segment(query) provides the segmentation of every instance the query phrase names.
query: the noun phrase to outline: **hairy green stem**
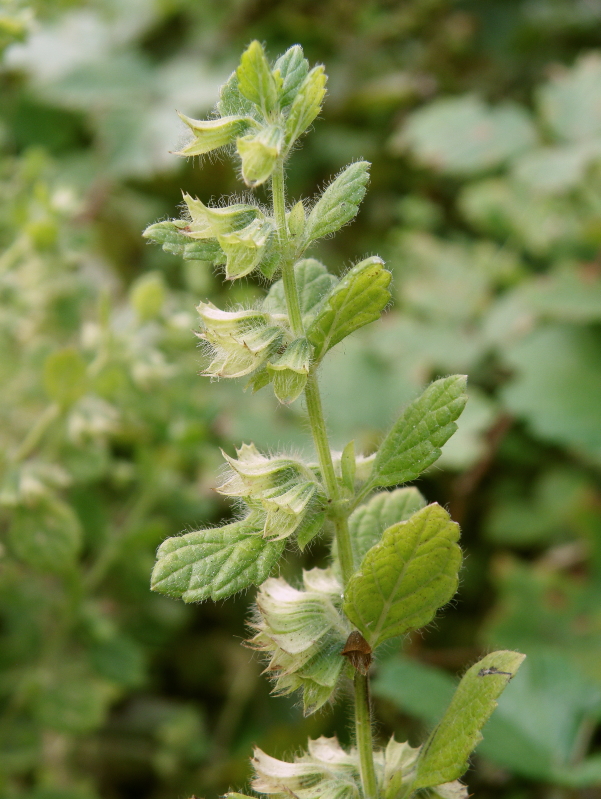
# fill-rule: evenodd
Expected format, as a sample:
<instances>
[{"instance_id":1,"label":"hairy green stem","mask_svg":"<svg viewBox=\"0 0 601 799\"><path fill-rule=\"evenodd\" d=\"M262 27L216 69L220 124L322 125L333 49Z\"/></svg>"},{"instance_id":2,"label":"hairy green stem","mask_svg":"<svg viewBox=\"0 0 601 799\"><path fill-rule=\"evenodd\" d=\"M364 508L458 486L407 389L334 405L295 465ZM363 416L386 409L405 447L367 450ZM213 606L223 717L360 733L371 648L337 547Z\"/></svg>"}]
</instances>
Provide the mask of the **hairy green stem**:
<instances>
[{"instance_id":1,"label":"hairy green stem","mask_svg":"<svg viewBox=\"0 0 601 799\"><path fill-rule=\"evenodd\" d=\"M329 499L333 503L338 503L340 498L339 486L335 474L319 390L316 375L310 372L305 389L305 395L309 420L313 437L319 460L322 473ZM334 521L340 564L345 586L354 572L353 557L346 513L342 513L335 516Z\"/></svg>"},{"instance_id":2,"label":"hairy green stem","mask_svg":"<svg viewBox=\"0 0 601 799\"><path fill-rule=\"evenodd\" d=\"M311 368L305 388L305 396L310 427L329 501L332 506L338 554L344 585L345 587L354 572L354 564L348 522L349 509L340 507L340 491L334 468L317 378L315 371ZM283 161L279 161L272 177L272 193L274 213L282 255L282 277L289 318L293 333L298 336L304 335L304 331L294 270L294 260L287 251L289 242L285 211L285 186ZM355 678L355 734L360 757L360 768L364 799L377 799L377 787L374 764L368 677L357 672Z\"/></svg>"},{"instance_id":3,"label":"hairy green stem","mask_svg":"<svg viewBox=\"0 0 601 799\"><path fill-rule=\"evenodd\" d=\"M373 756L373 744L371 728L371 715L369 689L369 677L356 671L354 680L355 698L355 721L356 743L359 752L361 780L363 788L364 799L377 799L378 791Z\"/></svg>"},{"instance_id":4,"label":"hairy green stem","mask_svg":"<svg viewBox=\"0 0 601 799\"><path fill-rule=\"evenodd\" d=\"M282 276L289 317L293 333L298 336L302 336L304 331L294 270L294 265L288 253L288 235L285 206L285 182L283 161L279 160L272 175L272 198L278 238L283 251Z\"/></svg>"}]
</instances>

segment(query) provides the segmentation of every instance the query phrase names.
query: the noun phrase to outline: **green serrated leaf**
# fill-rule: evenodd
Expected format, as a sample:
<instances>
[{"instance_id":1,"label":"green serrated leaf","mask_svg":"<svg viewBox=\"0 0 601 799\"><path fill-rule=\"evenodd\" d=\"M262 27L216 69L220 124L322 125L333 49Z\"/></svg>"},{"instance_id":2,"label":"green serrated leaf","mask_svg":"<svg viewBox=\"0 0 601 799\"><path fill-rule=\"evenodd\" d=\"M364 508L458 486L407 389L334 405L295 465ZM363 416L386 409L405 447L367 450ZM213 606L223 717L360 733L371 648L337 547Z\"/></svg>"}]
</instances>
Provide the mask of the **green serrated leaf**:
<instances>
[{"instance_id":1,"label":"green serrated leaf","mask_svg":"<svg viewBox=\"0 0 601 799\"><path fill-rule=\"evenodd\" d=\"M350 165L331 182L313 208L307 220L306 237L309 242L335 232L354 218L366 191L366 185L369 179L369 162L361 161Z\"/></svg>"},{"instance_id":2,"label":"green serrated leaf","mask_svg":"<svg viewBox=\"0 0 601 799\"><path fill-rule=\"evenodd\" d=\"M373 649L385 640L419 628L430 622L437 610L449 601L457 589L458 573L461 563L461 551L458 545L459 527L438 504L432 504L414 514L407 521L395 524L384 531L381 542L368 551L361 564L360 571L351 578L345 594L344 612L363 635Z\"/></svg>"},{"instance_id":3,"label":"green serrated leaf","mask_svg":"<svg viewBox=\"0 0 601 799\"><path fill-rule=\"evenodd\" d=\"M315 348L315 358L320 359L330 349L355 330L379 318L382 311L391 299L388 287L392 276L383 266L383 261L377 257L370 257L356 265L333 287L307 331L307 337Z\"/></svg>"},{"instance_id":4,"label":"green serrated leaf","mask_svg":"<svg viewBox=\"0 0 601 799\"><path fill-rule=\"evenodd\" d=\"M309 71L309 63L304 57L302 48L298 45L294 45L287 50L275 63L274 70L279 72L282 82L282 87L280 93L280 104L282 108L290 105Z\"/></svg>"},{"instance_id":5,"label":"green serrated leaf","mask_svg":"<svg viewBox=\"0 0 601 799\"><path fill-rule=\"evenodd\" d=\"M237 71L238 85L239 92L263 111L264 115L269 115L278 105L278 82L271 71L262 46L259 42L254 40L243 54Z\"/></svg>"},{"instance_id":6,"label":"green serrated leaf","mask_svg":"<svg viewBox=\"0 0 601 799\"><path fill-rule=\"evenodd\" d=\"M406 521L415 513L426 506L426 501L419 491L413 487L397 489L391 492L384 492L377 494L366 504L361 506L354 511L349 518L349 529L355 564L357 568L370 548L379 542L385 530L396 523Z\"/></svg>"},{"instance_id":7,"label":"green serrated leaf","mask_svg":"<svg viewBox=\"0 0 601 799\"><path fill-rule=\"evenodd\" d=\"M73 404L85 393L87 385L86 370L86 364L80 353L74 348L65 348L49 355L44 362L43 373L44 387L49 398L62 406L68 406Z\"/></svg>"},{"instance_id":8,"label":"green serrated leaf","mask_svg":"<svg viewBox=\"0 0 601 799\"><path fill-rule=\"evenodd\" d=\"M467 401L465 390L467 379L464 375L455 375L434 381L418 399L414 400L403 412L380 446L374 464L372 475L369 481L372 486L391 486L412 481L437 460L441 453L441 447L457 429L455 421L460 415Z\"/></svg>"},{"instance_id":9,"label":"green serrated leaf","mask_svg":"<svg viewBox=\"0 0 601 799\"><path fill-rule=\"evenodd\" d=\"M194 133L195 139L175 154L188 157L202 155L233 143L238 136L242 136L254 122L253 118L238 116L231 116L208 120L196 120L180 113L179 117Z\"/></svg>"},{"instance_id":10,"label":"green serrated leaf","mask_svg":"<svg viewBox=\"0 0 601 799\"><path fill-rule=\"evenodd\" d=\"M468 757L482 737L480 731L497 705L496 701L524 660L525 655L510 651L498 651L488 655L469 669L462 679L444 716L422 749L417 762L416 775L412 786L414 790L434 786L457 779L468 769Z\"/></svg>"},{"instance_id":11,"label":"green serrated leaf","mask_svg":"<svg viewBox=\"0 0 601 799\"><path fill-rule=\"evenodd\" d=\"M262 535L264 520L261 515L253 513L243 520L218 528L201 530L168 539L159 548L151 582L152 590L182 599L186 602L195 602L210 598L216 600L228 597L252 585L258 585L266 580L281 555L284 545L283 541L267 541Z\"/></svg>"},{"instance_id":12,"label":"green serrated leaf","mask_svg":"<svg viewBox=\"0 0 601 799\"><path fill-rule=\"evenodd\" d=\"M324 298L337 282L336 277L328 272L327 268L316 259L304 259L297 262L294 267L300 306L303 322L306 327L311 323ZM279 280L272 285L263 303L263 309L273 314L287 314L287 308L283 281Z\"/></svg>"},{"instance_id":13,"label":"green serrated leaf","mask_svg":"<svg viewBox=\"0 0 601 799\"><path fill-rule=\"evenodd\" d=\"M325 89L327 78L324 67L320 65L312 69L298 89L291 106L286 121L286 128L285 139L287 147L291 146L306 130L320 112L326 89Z\"/></svg>"}]
</instances>

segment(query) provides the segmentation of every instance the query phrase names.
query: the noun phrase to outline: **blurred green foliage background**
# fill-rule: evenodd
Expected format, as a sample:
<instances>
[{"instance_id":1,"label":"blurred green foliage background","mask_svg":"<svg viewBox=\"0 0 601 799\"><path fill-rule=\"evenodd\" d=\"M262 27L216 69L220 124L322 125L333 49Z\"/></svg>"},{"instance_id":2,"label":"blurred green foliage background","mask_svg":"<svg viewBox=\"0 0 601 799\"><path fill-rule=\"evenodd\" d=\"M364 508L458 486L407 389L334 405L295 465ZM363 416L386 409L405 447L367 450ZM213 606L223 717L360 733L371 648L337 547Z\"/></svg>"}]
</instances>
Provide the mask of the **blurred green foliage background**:
<instances>
[{"instance_id":1,"label":"blurred green foliage background","mask_svg":"<svg viewBox=\"0 0 601 799\"><path fill-rule=\"evenodd\" d=\"M270 698L256 658L241 646L251 597L190 607L150 593L148 585L155 549L166 536L226 519L230 509L213 491L220 450L251 439L261 446L310 447L300 404L277 408L272 396L242 394L241 385L207 384L194 343L195 304L208 298L220 305L250 302L263 288L247 279L226 290L203 262L184 262L144 243L140 232L155 219L174 216L183 189L205 201L241 191L234 170L223 160L186 163L171 155L186 135L174 110L196 117L210 112L221 84L252 37L263 41L272 57L298 41L311 61L324 61L330 78L325 113L290 166L290 196L308 196L349 161L361 157L373 161L372 183L358 222L316 253L335 271L378 251L394 273L395 304L383 321L348 340L323 368L322 379L332 437L340 448L351 438L368 451L396 412L429 380L454 371L470 374L470 403L440 462L419 484L428 499L444 503L462 526L466 556L459 595L429 631L389 650L375 670L374 693L379 735L414 736L439 717L457 675L490 647L520 648L529 658L499 704L467 778L471 794L500 799L600 797L601 785L601 4L598 0L229 0L5 0L0 8L0 392L0 704L0 796L7 799L158 799L219 794L246 783L251 744L283 757L311 737L345 730L347 713L340 704L306 721L292 700ZM284 570L324 563L318 544L307 555L290 551Z\"/></svg>"}]
</instances>

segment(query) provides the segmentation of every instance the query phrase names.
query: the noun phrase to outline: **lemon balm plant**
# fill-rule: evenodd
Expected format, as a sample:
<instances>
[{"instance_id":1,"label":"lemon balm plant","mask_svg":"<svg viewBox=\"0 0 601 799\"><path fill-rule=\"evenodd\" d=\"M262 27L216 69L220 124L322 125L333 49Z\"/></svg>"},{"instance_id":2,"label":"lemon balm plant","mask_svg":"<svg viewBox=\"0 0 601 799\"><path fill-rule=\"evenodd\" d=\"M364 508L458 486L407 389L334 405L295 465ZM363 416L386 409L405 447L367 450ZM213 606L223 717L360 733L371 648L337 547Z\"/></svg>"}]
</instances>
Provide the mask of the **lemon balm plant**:
<instances>
[{"instance_id":1,"label":"lemon balm plant","mask_svg":"<svg viewBox=\"0 0 601 799\"><path fill-rule=\"evenodd\" d=\"M209 206L185 194L185 218L155 223L144 234L170 252L223 267L226 280L236 280L258 270L272 286L257 307L223 310L202 301L198 307L203 341L210 359L205 374L213 378L244 378L253 392L270 385L278 401L291 404L303 395L317 460L262 453L252 444L243 444L234 457L228 456L217 490L235 499L240 512L233 523L172 537L161 545L152 578L152 589L191 602L223 599L252 586L258 586L250 644L265 655L278 695L300 691L307 715L335 700L340 685L353 679L355 746L346 752L333 737L309 741L307 752L286 763L256 749L252 760L255 792L276 797L344 799L402 799L423 792L447 798L468 796L459 779L501 692L518 668L524 656L507 650L490 654L467 670L443 719L420 748L392 739L383 750L373 746L368 676L374 652L385 642L427 625L456 592L461 561L458 526L438 504L427 504L416 488L406 486L436 461L466 403L465 376L455 375L437 380L403 411L374 454L357 454L351 441L340 454L330 450L317 377L328 351L358 328L377 320L389 301L390 274L379 257L366 257L339 279L306 252L317 239L333 234L354 218L367 187L369 164L361 160L345 168L312 204L286 201L284 164L320 111L327 86L323 66L310 68L299 45L292 47L271 66L260 43L254 41L243 54L239 67L222 88L215 118L203 122L182 116L194 136L180 155L193 157L226 147L239 164L241 177L249 189L268 183L273 206L268 210L251 201ZM276 576L279 562L287 546L304 548L318 535L331 541L331 565L304 572L295 586Z\"/></svg>"}]
</instances>

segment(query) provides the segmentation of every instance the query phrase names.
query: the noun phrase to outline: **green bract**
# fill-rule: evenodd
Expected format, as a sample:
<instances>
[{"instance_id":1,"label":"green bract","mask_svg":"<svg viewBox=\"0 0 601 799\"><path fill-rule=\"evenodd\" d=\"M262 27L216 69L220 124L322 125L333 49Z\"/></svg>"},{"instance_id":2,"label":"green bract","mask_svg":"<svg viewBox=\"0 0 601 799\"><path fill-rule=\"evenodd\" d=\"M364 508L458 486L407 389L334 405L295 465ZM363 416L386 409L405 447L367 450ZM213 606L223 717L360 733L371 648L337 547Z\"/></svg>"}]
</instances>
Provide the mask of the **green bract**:
<instances>
[{"instance_id":1,"label":"green bract","mask_svg":"<svg viewBox=\"0 0 601 799\"><path fill-rule=\"evenodd\" d=\"M336 232L356 215L368 183L369 163L358 160L336 176L310 208L302 199L286 207L284 165L293 145L316 119L325 95L326 75L321 65L310 69L299 46L292 47L272 65L256 40L245 50L238 68L223 88L217 109L221 117L202 122L182 117L196 138L180 152L191 156L229 145L239 158L241 179L251 188L269 182L273 207L268 210L250 201L213 206L184 194L188 217L150 225L144 235L175 254L224 266L226 280L241 279L257 269L274 284L254 307L222 310L209 302L200 302L201 337L212 359L203 374L216 378L246 377L253 392L271 383L276 400L290 404L303 395L317 459L275 453L263 454L252 444L242 446L220 474L216 491L239 502L246 517L228 524L167 539L160 548L152 579L153 589L188 601L217 600L259 584L249 645L266 654L277 694L302 690L306 715L335 699L339 685L350 676L354 680L356 749L344 751L335 738L309 742L309 751L288 764L255 750L253 789L279 799L406 799L422 788L442 799L466 799L466 790L458 781L497 696L518 667L522 655L495 652L468 672L440 725L422 750L391 740L385 750L373 750L368 679L374 652L382 643L428 624L456 592L461 558L458 526L439 504L428 505L415 487L380 492L365 502L371 491L412 481L437 460L464 407L466 378L459 374L434 381L403 413L372 455L356 455L354 440L340 453L331 452L319 391L318 370L327 351L358 329L378 319L390 301L390 275L379 256L366 257L339 278L317 259L303 257L313 241ZM303 572L301 587L274 575L287 541L302 550L322 533L333 557L330 568ZM74 401L86 371L68 354L54 368L67 375L65 398L55 389L56 402ZM163 294L152 274L141 307L149 318L160 311Z\"/></svg>"}]
</instances>

